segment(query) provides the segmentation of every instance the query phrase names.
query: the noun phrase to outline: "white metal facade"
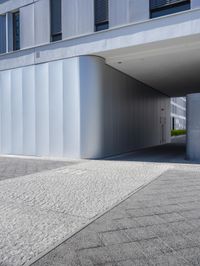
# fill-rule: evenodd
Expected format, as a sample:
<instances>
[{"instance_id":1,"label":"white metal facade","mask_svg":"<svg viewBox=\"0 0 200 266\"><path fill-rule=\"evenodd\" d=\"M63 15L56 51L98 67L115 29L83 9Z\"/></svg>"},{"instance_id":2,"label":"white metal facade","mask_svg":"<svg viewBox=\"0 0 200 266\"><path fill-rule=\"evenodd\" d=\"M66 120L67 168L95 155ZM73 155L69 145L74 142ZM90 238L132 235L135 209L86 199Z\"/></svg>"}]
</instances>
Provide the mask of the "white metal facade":
<instances>
[{"instance_id":1,"label":"white metal facade","mask_svg":"<svg viewBox=\"0 0 200 266\"><path fill-rule=\"evenodd\" d=\"M171 129L186 129L186 98L184 97L181 97L177 98L171 98Z\"/></svg>"},{"instance_id":2,"label":"white metal facade","mask_svg":"<svg viewBox=\"0 0 200 266\"><path fill-rule=\"evenodd\" d=\"M1 104L1 136L1 154L16 154L46 156L63 156L77 158L95 158L132 150L138 148L154 145L169 141L167 133L162 139L160 117L169 118L169 99L156 91L106 65L103 60L97 57L85 56L74 58L4 71L0 72ZM167 121L165 130L169 132L169 121Z\"/></svg>"},{"instance_id":3,"label":"white metal facade","mask_svg":"<svg viewBox=\"0 0 200 266\"><path fill-rule=\"evenodd\" d=\"M1 97L0 118L0 153L45 156L63 156L75 158L98 158L102 157L169 142L170 138L170 97L173 90L169 88L169 94L158 83L158 87L152 86L150 78L147 83L135 75L137 71L131 63L142 61L146 56L150 57L156 53L163 54L161 50L167 51L165 46L181 46L183 39L192 35L191 39L197 47L195 36L200 34L199 22L200 18L200 1L191 0L191 10L172 16L149 20L149 1L143 0L109 0L109 29L102 32L94 33L94 0L62 0L62 30L63 40L50 44L50 17L49 0L9 0L0 2L0 14L6 16L6 25L0 33L0 38L6 35L6 54L0 55L0 93ZM18 8L20 12L20 36L21 50L13 52L10 44L11 28L10 14ZM150 72L150 67L145 73Z\"/></svg>"}]
</instances>

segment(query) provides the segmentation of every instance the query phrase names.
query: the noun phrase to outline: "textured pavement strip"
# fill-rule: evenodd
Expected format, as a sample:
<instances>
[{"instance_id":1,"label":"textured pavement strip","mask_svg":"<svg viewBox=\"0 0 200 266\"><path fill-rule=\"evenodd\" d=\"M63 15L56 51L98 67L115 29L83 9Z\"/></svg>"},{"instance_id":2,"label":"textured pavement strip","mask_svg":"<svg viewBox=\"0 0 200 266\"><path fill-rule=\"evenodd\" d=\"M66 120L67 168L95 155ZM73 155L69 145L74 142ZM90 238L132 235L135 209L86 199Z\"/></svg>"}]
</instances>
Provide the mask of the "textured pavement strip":
<instances>
[{"instance_id":1,"label":"textured pavement strip","mask_svg":"<svg viewBox=\"0 0 200 266\"><path fill-rule=\"evenodd\" d=\"M115 207L64 242L56 248L34 263L32 266L110 266L158 265L162 266L169 265L200 265L200 166L189 166L179 165L165 172L158 178Z\"/></svg>"},{"instance_id":2,"label":"textured pavement strip","mask_svg":"<svg viewBox=\"0 0 200 266\"><path fill-rule=\"evenodd\" d=\"M23 265L43 253L54 247L59 243L79 230L98 216L125 198L131 193L140 187L154 179L167 170L172 168L172 165L153 163L109 161L84 161L83 163L66 166L60 168L5 180L0 181L0 266L14 266Z\"/></svg>"}]
</instances>

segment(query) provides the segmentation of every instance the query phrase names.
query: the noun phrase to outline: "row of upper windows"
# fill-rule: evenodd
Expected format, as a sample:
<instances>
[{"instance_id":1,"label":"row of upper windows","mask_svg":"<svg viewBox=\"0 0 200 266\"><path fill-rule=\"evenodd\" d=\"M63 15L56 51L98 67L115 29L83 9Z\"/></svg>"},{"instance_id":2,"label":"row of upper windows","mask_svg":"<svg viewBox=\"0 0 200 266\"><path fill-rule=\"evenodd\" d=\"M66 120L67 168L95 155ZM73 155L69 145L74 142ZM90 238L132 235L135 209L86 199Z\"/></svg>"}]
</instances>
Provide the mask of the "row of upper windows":
<instances>
[{"instance_id":1,"label":"row of upper windows","mask_svg":"<svg viewBox=\"0 0 200 266\"><path fill-rule=\"evenodd\" d=\"M20 14L18 10L17 12L11 13L12 19L8 21L12 26L12 30L6 33L7 30L5 25L9 23L5 21L7 20L6 15L0 16L1 20L0 31L5 32L5 44L1 45L0 53L3 53L7 51L18 50L20 49ZM153 18L185 10L190 9L190 0L150 0L150 17ZM62 39L62 0L50 0L50 26L51 30L50 35L51 33L50 39L52 42L57 41ZM95 26L95 30L98 31L104 30L109 28L109 0L94 0L94 13L95 20L94 22ZM12 35L11 47L5 47L9 45L8 44L8 36Z\"/></svg>"},{"instance_id":2,"label":"row of upper windows","mask_svg":"<svg viewBox=\"0 0 200 266\"><path fill-rule=\"evenodd\" d=\"M51 27L51 41L57 41L62 39L62 21L61 17L62 11L62 1L60 0L50 0L50 7ZM109 25L108 16L109 18L108 11L108 0L94 0L94 4L95 22L95 30L98 31L108 29Z\"/></svg>"},{"instance_id":3,"label":"row of upper windows","mask_svg":"<svg viewBox=\"0 0 200 266\"><path fill-rule=\"evenodd\" d=\"M150 17L153 18L179 12L190 9L190 0L150 0ZM95 24L95 30L98 31L104 30L109 28L109 0L94 0ZM51 39L52 41L56 41L62 39L61 12L61 0L51 0Z\"/></svg>"}]
</instances>

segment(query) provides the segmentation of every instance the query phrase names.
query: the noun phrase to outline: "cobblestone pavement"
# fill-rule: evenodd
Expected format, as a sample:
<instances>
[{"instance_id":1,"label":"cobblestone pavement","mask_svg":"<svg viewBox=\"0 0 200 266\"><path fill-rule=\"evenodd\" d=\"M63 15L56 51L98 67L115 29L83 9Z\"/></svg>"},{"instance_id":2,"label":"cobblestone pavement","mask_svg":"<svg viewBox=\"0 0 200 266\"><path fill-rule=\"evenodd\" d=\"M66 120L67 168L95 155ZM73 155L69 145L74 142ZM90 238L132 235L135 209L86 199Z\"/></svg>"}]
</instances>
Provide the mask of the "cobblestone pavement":
<instances>
[{"instance_id":1,"label":"cobblestone pavement","mask_svg":"<svg viewBox=\"0 0 200 266\"><path fill-rule=\"evenodd\" d=\"M169 265L200 265L200 166L181 166L179 165L165 172L158 178L142 189L99 218L36 262L31 266L104 266L131 266L138 265L142 266L151 265L158 265L162 266Z\"/></svg>"},{"instance_id":2,"label":"cobblestone pavement","mask_svg":"<svg viewBox=\"0 0 200 266\"><path fill-rule=\"evenodd\" d=\"M0 266L16 266L28 263L39 255L58 245L57 244L66 239L107 210L125 198L131 193L143 185L154 179L167 170L171 169L171 165L145 162L107 161L84 161L78 164L73 164L54 169L23 176L7 179L0 181Z\"/></svg>"}]
</instances>

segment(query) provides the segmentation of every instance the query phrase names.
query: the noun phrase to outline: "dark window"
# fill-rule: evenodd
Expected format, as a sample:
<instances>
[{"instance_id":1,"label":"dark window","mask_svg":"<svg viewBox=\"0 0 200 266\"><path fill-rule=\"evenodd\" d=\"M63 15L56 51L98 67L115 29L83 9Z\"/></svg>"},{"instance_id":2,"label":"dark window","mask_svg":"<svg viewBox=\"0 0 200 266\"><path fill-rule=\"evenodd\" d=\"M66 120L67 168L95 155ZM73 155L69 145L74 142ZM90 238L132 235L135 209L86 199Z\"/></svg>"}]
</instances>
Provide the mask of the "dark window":
<instances>
[{"instance_id":1,"label":"dark window","mask_svg":"<svg viewBox=\"0 0 200 266\"><path fill-rule=\"evenodd\" d=\"M6 51L6 16L4 15L0 15L0 53L5 53Z\"/></svg>"},{"instance_id":2,"label":"dark window","mask_svg":"<svg viewBox=\"0 0 200 266\"><path fill-rule=\"evenodd\" d=\"M51 25L51 41L57 41L62 39L62 29L61 12L61 0L50 0L50 7Z\"/></svg>"},{"instance_id":3,"label":"dark window","mask_svg":"<svg viewBox=\"0 0 200 266\"><path fill-rule=\"evenodd\" d=\"M172 130L176 129L175 128L175 119L176 118L172 117Z\"/></svg>"},{"instance_id":4,"label":"dark window","mask_svg":"<svg viewBox=\"0 0 200 266\"><path fill-rule=\"evenodd\" d=\"M150 0L150 2L151 18L153 18L158 17L175 13L183 11L190 9L190 0Z\"/></svg>"},{"instance_id":5,"label":"dark window","mask_svg":"<svg viewBox=\"0 0 200 266\"><path fill-rule=\"evenodd\" d=\"M108 29L109 25L108 16L108 0L95 0L95 29L96 31L100 31L103 30Z\"/></svg>"},{"instance_id":6,"label":"dark window","mask_svg":"<svg viewBox=\"0 0 200 266\"><path fill-rule=\"evenodd\" d=\"M19 50L20 48L20 16L19 12L15 12L14 14L13 12L13 48L14 52L15 50Z\"/></svg>"}]
</instances>

